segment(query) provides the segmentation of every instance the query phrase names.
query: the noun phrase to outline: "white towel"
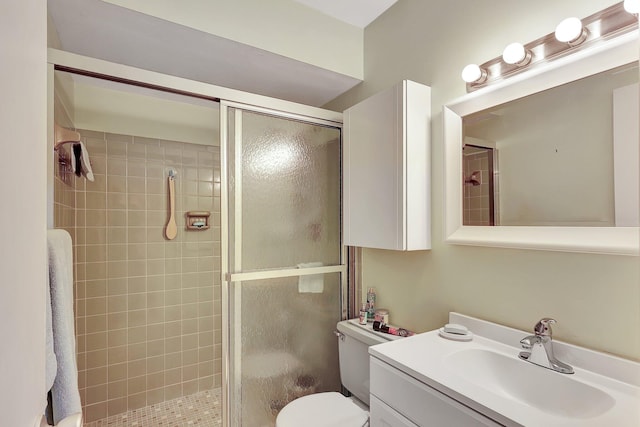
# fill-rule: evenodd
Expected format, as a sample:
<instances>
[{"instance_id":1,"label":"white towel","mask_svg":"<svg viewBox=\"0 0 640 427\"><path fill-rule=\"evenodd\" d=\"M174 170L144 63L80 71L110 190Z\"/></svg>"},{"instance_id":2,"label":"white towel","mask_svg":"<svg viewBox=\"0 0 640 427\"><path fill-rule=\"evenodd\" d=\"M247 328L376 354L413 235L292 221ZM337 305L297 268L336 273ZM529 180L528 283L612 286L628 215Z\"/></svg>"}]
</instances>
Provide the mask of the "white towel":
<instances>
[{"instance_id":1,"label":"white towel","mask_svg":"<svg viewBox=\"0 0 640 427\"><path fill-rule=\"evenodd\" d=\"M68 416L82 411L81 402L78 387L78 378L76 358L76 350L74 329L72 243L70 235L64 230L48 230L49 273L51 297L52 324L54 347L57 363L57 373L51 390L54 425Z\"/></svg>"},{"instance_id":2,"label":"white towel","mask_svg":"<svg viewBox=\"0 0 640 427\"><path fill-rule=\"evenodd\" d=\"M298 285L298 289L299 293L322 293L324 288L324 274L315 274L309 275L299 276ZM322 267L324 263L320 262L311 262L307 263L301 263L297 265L297 268L309 268Z\"/></svg>"},{"instance_id":3,"label":"white towel","mask_svg":"<svg viewBox=\"0 0 640 427\"><path fill-rule=\"evenodd\" d=\"M52 323L52 310L51 303L50 282L50 278L47 276L46 303L46 329L45 333L46 335L46 357L45 364L46 362L45 394L52 388L57 372L57 361L54 350L54 345Z\"/></svg>"},{"instance_id":4,"label":"white towel","mask_svg":"<svg viewBox=\"0 0 640 427\"><path fill-rule=\"evenodd\" d=\"M82 170L87 179L92 182L94 181L94 176L93 174L88 151L82 141L79 142L81 148L82 156L82 160L81 162L82 166Z\"/></svg>"},{"instance_id":5,"label":"white towel","mask_svg":"<svg viewBox=\"0 0 640 427\"><path fill-rule=\"evenodd\" d=\"M76 157L74 151L74 147L79 146L81 155L80 164L80 171L89 181L93 182L95 178L93 174L88 152L83 142L80 141L72 145L71 154L71 168L74 173L76 172Z\"/></svg>"}]
</instances>

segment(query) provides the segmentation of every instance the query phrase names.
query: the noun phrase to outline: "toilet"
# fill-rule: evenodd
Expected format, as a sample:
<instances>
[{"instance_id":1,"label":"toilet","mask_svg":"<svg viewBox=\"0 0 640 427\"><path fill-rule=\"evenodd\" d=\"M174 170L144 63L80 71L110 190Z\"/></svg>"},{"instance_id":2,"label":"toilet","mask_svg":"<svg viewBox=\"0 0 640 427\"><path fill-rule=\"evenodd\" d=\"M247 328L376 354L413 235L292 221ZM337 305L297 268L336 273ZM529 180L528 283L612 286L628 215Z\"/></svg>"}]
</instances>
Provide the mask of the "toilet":
<instances>
[{"instance_id":1,"label":"toilet","mask_svg":"<svg viewBox=\"0 0 640 427\"><path fill-rule=\"evenodd\" d=\"M397 337L372 330L372 323L360 325L357 318L339 322L336 329L340 333L339 342L339 363L341 383L353 395L348 398L337 392L326 392L313 394L296 399L285 406L279 413L276 419L276 427L362 427L368 425L369 413L369 357L368 350L369 346L386 342Z\"/></svg>"}]
</instances>

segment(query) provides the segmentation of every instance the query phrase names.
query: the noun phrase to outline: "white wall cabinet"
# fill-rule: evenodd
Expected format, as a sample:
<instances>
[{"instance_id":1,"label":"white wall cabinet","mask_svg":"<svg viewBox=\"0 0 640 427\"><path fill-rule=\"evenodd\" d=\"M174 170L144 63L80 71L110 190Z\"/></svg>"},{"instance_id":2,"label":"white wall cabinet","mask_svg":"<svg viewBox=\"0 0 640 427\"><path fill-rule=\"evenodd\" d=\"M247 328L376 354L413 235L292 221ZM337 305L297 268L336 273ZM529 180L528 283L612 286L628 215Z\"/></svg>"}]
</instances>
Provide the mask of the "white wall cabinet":
<instances>
[{"instance_id":1,"label":"white wall cabinet","mask_svg":"<svg viewBox=\"0 0 640 427\"><path fill-rule=\"evenodd\" d=\"M405 80L400 83L355 105L344 112L343 181L343 215L344 241L345 245L394 250L423 250L431 248L430 220L430 144L431 90L428 86Z\"/></svg>"}]
</instances>

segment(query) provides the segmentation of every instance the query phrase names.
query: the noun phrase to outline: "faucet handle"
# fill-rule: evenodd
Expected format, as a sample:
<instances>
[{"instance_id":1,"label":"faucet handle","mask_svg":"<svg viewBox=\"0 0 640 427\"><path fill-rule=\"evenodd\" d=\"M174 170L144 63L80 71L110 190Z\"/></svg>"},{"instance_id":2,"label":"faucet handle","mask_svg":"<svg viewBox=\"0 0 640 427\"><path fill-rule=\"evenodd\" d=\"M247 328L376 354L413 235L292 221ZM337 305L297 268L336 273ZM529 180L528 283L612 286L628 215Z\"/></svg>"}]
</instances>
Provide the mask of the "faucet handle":
<instances>
[{"instance_id":1,"label":"faucet handle","mask_svg":"<svg viewBox=\"0 0 640 427\"><path fill-rule=\"evenodd\" d=\"M547 336L552 337L552 332L551 325L556 323L556 320L551 318L543 318L536 324L534 328L534 332L536 336Z\"/></svg>"}]
</instances>

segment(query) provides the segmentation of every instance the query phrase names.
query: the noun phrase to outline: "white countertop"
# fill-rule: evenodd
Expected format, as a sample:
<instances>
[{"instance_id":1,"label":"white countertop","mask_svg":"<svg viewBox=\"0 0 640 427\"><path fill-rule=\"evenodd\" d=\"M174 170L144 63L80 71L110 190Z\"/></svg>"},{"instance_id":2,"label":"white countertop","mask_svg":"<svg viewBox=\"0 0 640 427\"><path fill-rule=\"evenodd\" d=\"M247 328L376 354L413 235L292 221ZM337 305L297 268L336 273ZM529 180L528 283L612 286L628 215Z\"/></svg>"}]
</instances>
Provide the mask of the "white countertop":
<instances>
[{"instance_id":1,"label":"white countertop","mask_svg":"<svg viewBox=\"0 0 640 427\"><path fill-rule=\"evenodd\" d=\"M546 427L561 426L600 427L640 427L640 388L636 383L640 369L640 364L567 344L556 343L560 349L557 358L568 363L579 361L588 366L600 366L602 371L612 375L606 376L573 364L576 373L569 375L555 372L519 359L519 340L530 333L459 315L454 314L450 321L465 324L474 334L473 340L466 342L454 341L440 337L437 330L403 339L370 347L369 353L421 382L430 386L498 422L508 426ZM510 368L529 382L526 387L550 388L541 394L554 400L554 410L545 410L544 403L527 401L527 395L519 396L499 386L499 382L489 387L476 378L491 378L492 372L483 372L480 376L474 375L469 359L459 358L463 350L481 350L464 355L487 354L482 351L496 352L510 359L497 359L507 361ZM612 399L606 397L592 406L578 409L567 407L567 413L563 415L565 401L570 403L571 397L560 394L565 381L575 381L583 383L587 391L592 390L591 386L609 395ZM466 375L457 371L455 360L466 360L464 368ZM495 367L496 378L504 373L499 365ZM511 346L499 341L504 340L511 342L515 337L515 341ZM554 377L558 375L572 378Z\"/></svg>"}]
</instances>

